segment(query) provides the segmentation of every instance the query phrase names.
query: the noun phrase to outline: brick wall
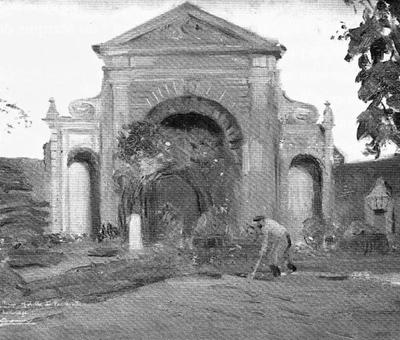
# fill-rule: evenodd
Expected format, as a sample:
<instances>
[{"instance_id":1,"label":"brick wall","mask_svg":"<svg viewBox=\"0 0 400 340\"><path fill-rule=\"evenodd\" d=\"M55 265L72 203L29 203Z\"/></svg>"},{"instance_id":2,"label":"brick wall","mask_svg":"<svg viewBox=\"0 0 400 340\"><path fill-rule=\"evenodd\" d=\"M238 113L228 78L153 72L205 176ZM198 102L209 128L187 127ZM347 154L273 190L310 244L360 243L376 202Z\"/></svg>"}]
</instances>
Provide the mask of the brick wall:
<instances>
[{"instance_id":1,"label":"brick wall","mask_svg":"<svg viewBox=\"0 0 400 340\"><path fill-rule=\"evenodd\" d=\"M364 199L373 188L378 177L382 177L392 189L392 194L394 201L394 213L396 230L400 231L400 178L399 174L400 164L400 157L396 156L388 159L383 159L375 161L342 164L334 169L335 191L335 202L334 215L335 219L348 226L353 220L364 220Z\"/></svg>"}]
</instances>

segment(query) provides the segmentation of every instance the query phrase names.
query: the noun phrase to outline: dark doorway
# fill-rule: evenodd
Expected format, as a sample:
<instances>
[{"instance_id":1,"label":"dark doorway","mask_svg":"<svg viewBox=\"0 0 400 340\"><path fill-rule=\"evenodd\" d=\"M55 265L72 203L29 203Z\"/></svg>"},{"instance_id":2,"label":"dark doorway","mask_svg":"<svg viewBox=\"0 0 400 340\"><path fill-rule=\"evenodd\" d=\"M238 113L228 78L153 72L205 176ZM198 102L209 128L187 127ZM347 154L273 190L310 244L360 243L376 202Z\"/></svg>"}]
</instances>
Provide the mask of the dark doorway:
<instances>
[{"instance_id":1,"label":"dark doorway","mask_svg":"<svg viewBox=\"0 0 400 340\"><path fill-rule=\"evenodd\" d=\"M144 188L143 197L143 215L144 219L143 230L143 239L144 243L153 243L161 241L166 237L164 227L161 222L161 217L160 213L162 209L167 203L172 206L179 214L185 228L184 233L190 235L194 225L201 213L201 208L197 193L193 187L183 179L176 175L167 175L150 184Z\"/></svg>"}]
</instances>

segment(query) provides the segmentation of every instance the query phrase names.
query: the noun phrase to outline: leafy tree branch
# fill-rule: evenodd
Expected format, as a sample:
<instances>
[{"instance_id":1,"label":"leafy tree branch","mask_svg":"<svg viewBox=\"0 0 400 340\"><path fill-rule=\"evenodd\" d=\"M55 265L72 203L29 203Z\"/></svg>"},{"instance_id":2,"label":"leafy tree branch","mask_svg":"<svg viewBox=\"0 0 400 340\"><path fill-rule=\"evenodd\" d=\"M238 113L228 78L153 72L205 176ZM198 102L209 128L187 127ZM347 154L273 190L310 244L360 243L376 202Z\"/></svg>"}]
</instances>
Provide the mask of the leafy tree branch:
<instances>
[{"instance_id":1,"label":"leafy tree branch","mask_svg":"<svg viewBox=\"0 0 400 340\"><path fill-rule=\"evenodd\" d=\"M14 129L18 127L30 127L32 123L28 115L25 110L24 110L16 104L9 101L0 97L0 127L3 133L11 134Z\"/></svg>"},{"instance_id":2,"label":"leafy tree branch","mask_svg":"<svg viewBox=\"0 0 400 340\"><path fill-rule=\"evenodd\" d=\"M357 57L360 71L354 80L361 85L358 94L359 99L368 104L365 111L360 114L357 119L358 125L356 136L358 140L367 139L366 148L366 154L373 154L377 159L380 155L382 148L390 141L400 146L400 26L399 22L400 14L400 3L396 0L377 1L374 6L371 1L359 0L344 0L346 4L352 6L356 9L356 5L361 5L364 9L362 19L359 27L349 28L342 22L341 32L337 31L337 40L348 40L348 50L344 60L349 62Z\"/></svg>"}]
</instances>

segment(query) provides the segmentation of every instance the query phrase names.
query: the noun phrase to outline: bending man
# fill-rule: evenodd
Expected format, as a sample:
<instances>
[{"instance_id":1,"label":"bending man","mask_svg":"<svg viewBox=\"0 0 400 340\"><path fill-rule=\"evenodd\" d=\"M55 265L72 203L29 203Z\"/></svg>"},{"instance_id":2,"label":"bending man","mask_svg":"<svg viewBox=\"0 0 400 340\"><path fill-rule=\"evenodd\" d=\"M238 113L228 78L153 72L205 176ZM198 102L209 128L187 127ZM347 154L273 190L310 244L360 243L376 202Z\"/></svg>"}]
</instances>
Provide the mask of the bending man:
<instances>
[{"instance_id":1,"label":"bending man","mask_svg":"<svg viewBox=\"0 0 400 340\"><path fill-rule=\"evenodd\" d=\"M256 216L253 220L254 224L250 227L254 230L262 235L262 244L260 252L260 256L255 266L253 272L248 276L253 279L259 266L261 263L264 253L268 250L269 254L269 258L270 268L274 276L277 277L281 275L281 271L279 267L280 264L286 264L288 269L294 272L297 268L292 264L291 248L292 244L290 236L286 228L275 221L271 219L266 219L265 216ZM270 241L271 248L267 249Z\"/></svg>"}]
</instances>

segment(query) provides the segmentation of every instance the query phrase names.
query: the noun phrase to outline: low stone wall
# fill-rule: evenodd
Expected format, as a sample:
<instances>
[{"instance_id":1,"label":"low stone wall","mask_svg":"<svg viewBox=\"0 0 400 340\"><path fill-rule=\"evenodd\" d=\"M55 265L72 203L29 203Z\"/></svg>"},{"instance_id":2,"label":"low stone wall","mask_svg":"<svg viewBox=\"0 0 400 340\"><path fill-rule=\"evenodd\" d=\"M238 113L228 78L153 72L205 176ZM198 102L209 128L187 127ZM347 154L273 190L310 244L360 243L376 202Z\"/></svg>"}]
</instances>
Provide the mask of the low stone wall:
<instances>
[{"instance_id":1,"label":"low stone wall","mask_svg":"<svg viewBox=\"0 0 400 340\"><path fill-rule=\"evenodd\" d=\"M391 189L394 207L393 215L394 221L393 226L393 230L396 234L400 232L400 178L399 174L400 164L400 157L396 156L391 158L365 162L343 164L335 168L333 172L334 176L334 181L335 203L333 211L333 219L344 226L349 226L354 220L365 221L364 199L373 188L378 178L382 177Z\"/></svg>"}]
</instances>

